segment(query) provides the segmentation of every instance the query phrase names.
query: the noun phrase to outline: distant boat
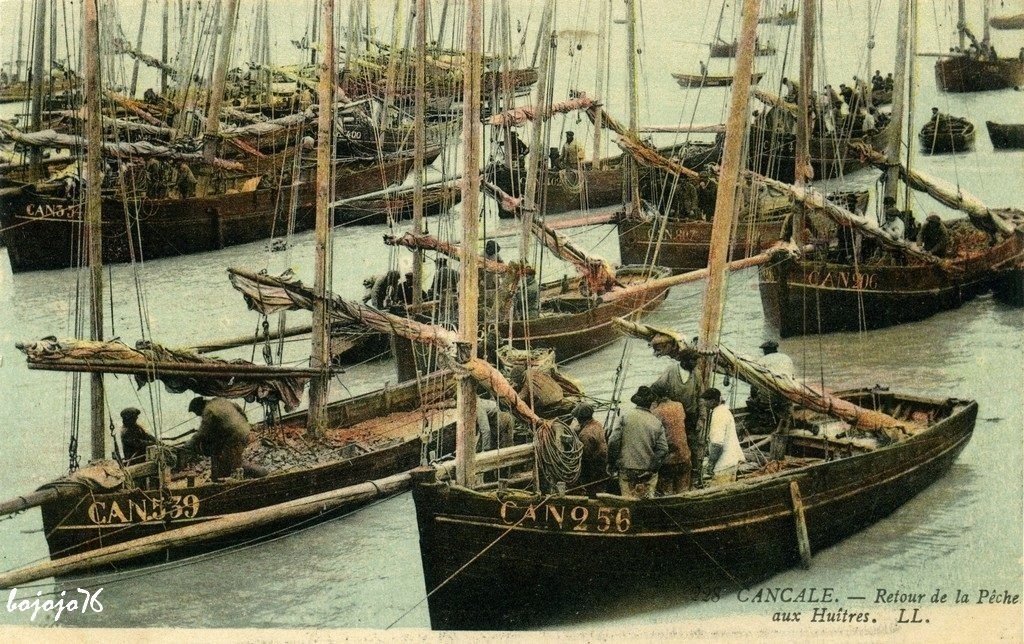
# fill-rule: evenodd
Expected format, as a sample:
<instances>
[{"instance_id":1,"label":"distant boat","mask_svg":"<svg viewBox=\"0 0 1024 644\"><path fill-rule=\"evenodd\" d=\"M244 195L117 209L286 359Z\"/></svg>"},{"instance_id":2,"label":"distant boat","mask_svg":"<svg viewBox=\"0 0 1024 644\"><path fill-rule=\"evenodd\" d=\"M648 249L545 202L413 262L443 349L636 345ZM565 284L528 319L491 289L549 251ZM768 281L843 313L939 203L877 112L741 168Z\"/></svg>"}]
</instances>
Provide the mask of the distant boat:
<instances>
[{"instance_id":1,"label":"distant boat","mask_svg":"<svg viewBox=\"0 0 1024 644\"><path fill-rule=\"evenodd\" d=\"M992 17L989 21L989 25L993 28L1003 30L1015 30L1024 29L1024 13L1021 14Z\"/></svg>"},{"instance_id":2,"label":"distant boat","mask_svg":"<svg viewBox=\"0 0 1024 644\"><path fill-rule=\"evenodd\" d=\"M939 58L935 64L936 83L939 89L946 92L970 92L1006 89L1024 85L1024 59L1016 57L1010 58L999 58L989 42L987 30L980 42L966 25L964 11L964 2L959 4L958 26L960 37L960 47L947 57ZM964 37L971 40L970 48L964 50ZM989 15L987 2L985 8L985 16Z\"/></svg>"},{"instance_id":3,"label":"distant boat","mask_svg":"<svg viewBox=\"0 0 1024 644\"><path fill-rule=\"evenodd\" d=\"M1024 149L1024 124L1002 124L986 121L986 124L993 147L997 149Z\"/></svg>"},{"instance_id":4,"label":"distant boat","mask_svg":"<svg viewBox=\"0 0 1024 644\"><path fill-rule=\"evenodd\" d=\"M711 57L723 57L728 58L735 57L738 48L737 41L729 43L720 39L716 42L710 44L711 49L710 53ZM755 49L755 56L763 56L774 55L777 51L775 47L769 43L769 44L762 46L758 44Z\"/></svg>"},{"instance_id":5,"label":"distant boat","mask_svg":"<svg viewBox=\"0 0 1024 644\"><path fill-rule=\"evenodd\" d=\"M721 87L733 85L734 76L730 75L711 75L672 73L672 77L676 80L679 85L684 88L693 87ZM757 84L764 75L764 72L751 74L751 84Z\"/></svg>"},{"instance_id":6,"label":"distant boat","mask_svg":"<svg viewBox=\"0 0 1024 644\"><path fill-rule=\"evenodd\" d=\"M758 19L759 24L773 24L783 26L795 25L798 17L798 9L792 9L787 11L783 10L777 14L770 16L765 16Z\"/></svg>"},{"instance_id":7,"label":"distant boat","mask_svg":"<svg viewBox=\"0 0 1024 644\"><path fill-rule=\"evenodd\" d=\"M973 148L975 137L975 126L965 118L945 115L940 115L937 119L930 120L922 128L919 135L922 151L928 154L935 154L963 152Z\"/></svg>"}]
</instances>

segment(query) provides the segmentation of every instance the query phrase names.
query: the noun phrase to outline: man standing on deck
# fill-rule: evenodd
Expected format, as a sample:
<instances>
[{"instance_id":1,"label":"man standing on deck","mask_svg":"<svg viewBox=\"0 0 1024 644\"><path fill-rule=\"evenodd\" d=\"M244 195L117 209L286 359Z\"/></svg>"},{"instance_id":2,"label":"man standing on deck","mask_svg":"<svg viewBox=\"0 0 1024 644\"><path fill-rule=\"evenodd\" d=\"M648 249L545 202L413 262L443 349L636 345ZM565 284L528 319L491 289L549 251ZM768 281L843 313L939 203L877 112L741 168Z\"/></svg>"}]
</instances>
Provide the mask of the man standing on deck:
<instances>
[{"instance_id":1,"label":"man standing on deck","mask_svg":"<svg viewBox=\"0 0 1024 644\"><path fill-rule=\"evenodd\" d=\"M751 425L758 428L772 430L776 429L781 421L790 417L792 406L788 400L773 391L752 385L747 403L750 414ZM786 354L778 351L779 345L777 341L770 339L762 343L760 347L764 354L759 363L773 373L781 375L795 375L795 369L792 359Z\"/></svg>"},{"instance_id":2,"label":"man standing on deck","mask_svg":"<svg viewBox=\"0 0 1024 644\"><path fill-rule=\"evenodd\" d=\"M902 241L905 236L905 224L899 215L899 211L895 207L895 200L890 197L886 197L886 203L885 214L886 220L880 230L895 241Z\"/></svg>"},{"instance_id":3,"label":"man standing on deck","mask_svg":"<svg viewBox=\"0 0 1024 644\"><path fill-rule=\"evenodd\" d=\"M658 471L669 450L664 425L650 410L655 398L649 387L641 386L630 400L636 407L622 413L608 440L608 451L609 463L614 464L618 471L621 495L627 498L653 498L658 480Z\"/></svg>"},{"instance_id":4,"label":"man standing on deck","mask_svg":"<svg viewBox=\"0 0 1024 644\"><path fill-rule=\"evenodd\" d=\"M577 425L576 430L583 447L581 462L581 469L578 484L582 487L607 479L608 455L608 449L606 433L603 425L594 418L594 409L592 405L582 401L573 409L572 413ZM587 491L593 493L605 491L606 486L602 485Z\"/></svg>"},{"instance_id":5,"label":"man standing on deck","mask_svg":"<svg viewBox=\"0 0 1024 644\"><path fill-rule=\"evenodd\" d=\"M126 463L132 463L144 460L147 447L159 442L137 422L141 412L138 408L125 408L120 413L122 420L122 425L120 436L123 457Z\"/></svg>"},{"instance_id":6,"label":"man standing on deck","mask_svg":"<svg viewBox=\"0 0 1024 644\"><path fill-rule=\"evenodd\" d=\"M184 451L211 456L211 481L231 477L244 466L243 453L249 441L250 425L242 411L235 403L223 398L206 399L202 397L196 397L190 402L189 411L201 417L202 421L197 432L186 444L179 448ZM253 474L257 468L249 468Z\"/></svg>"},{"instance_id":7,"label":"man standing on deck","mask_svg":"<svg viewBox=\"0 0 1024 644\"><path fill-rule=\"evenodd\" d=\"M918 238L918 242L924 251L939 257L945 257L947 253L950 240L950 236L947 228L936 213L933 212L928 215L924 224L921 228Z\"/></svg>"},{"instance_id":8,"label":"man standing on deck","mask_svg":"<svg viewBox=\"0 0 1024 644\"><path fill-rule=\"evenodd\" d=\"M565 135L566 140L562 147L560 157L560 169L567 170L577 170L584 160L584 153L582 147L574 140L574 131L566 131Z\"/></svg>"},{"instance_id":9,"label":"man standing on deck","mask_svg":"<svg viewBox=\"0 0 1024 644\"><path fill-rule=\"evenodd\" d=\"M721 392L716 388L709 388L701 396L701 400L708 409L709 423L708 439L709 447L708 457L709 461L708 468L711 473L711 485L720 485L730 483L736 480L738 465L746 460L739 443L735 422L733 415L722 399Z\"/></svg>"},{"instance_id":10,"label":"man standing on deck","mask_svg":"<svg viewBox=\"0 0 1024 644\"><path fill-rule=\"evenodd\" d=\"M652 387L664 386L668 391L668 398L682 404L685 412L685 421L687 441L692 461L699 464L704 455L698 428L698 420L700 411L698 383L692 373L697 363L698 354L695 350L688 348L680 350L675 340L667 335L656 335L650 342L656 356L670 356L678 362L671 366L653 383Z\"/></svg>"},{"instance_id":11,"label":"man standing on deck","mask_svg":"<svg viewBox=\"0 0 1024 644\"><path fill-rule=\"evenodd\" d=\"M678 494L691 488L691 456L686 434L685 412L682 404L669 398L667 387L659 382L650 387L656 401L651 408L652 413L660 420L665 428L669 449L668 455L664 460L659 472L657 491L659 495L667 495Z\"/></svg>"},{"instance_id":12,"label":"man standing on deck","mask_svg":"<svg viewBox=\"0 0 1024 644\"><path fill-rule=\"evenodd\" d=\"M458 320L458 292L459 276L458 272L450 267L446 257L442 256L437 258L435 274L429 294L431 298L439 300L439 306L437 318L438 323L449 328L454 328Z\"/></svg>"}]
</instances>

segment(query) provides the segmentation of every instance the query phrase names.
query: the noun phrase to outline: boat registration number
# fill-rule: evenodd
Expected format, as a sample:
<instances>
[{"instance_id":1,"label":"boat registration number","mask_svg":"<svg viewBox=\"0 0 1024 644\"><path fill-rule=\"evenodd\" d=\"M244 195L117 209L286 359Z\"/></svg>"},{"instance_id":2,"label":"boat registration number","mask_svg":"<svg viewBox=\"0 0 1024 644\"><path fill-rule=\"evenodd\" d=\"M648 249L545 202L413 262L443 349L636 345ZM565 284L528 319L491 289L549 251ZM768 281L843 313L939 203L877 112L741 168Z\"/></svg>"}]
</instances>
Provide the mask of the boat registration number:
<instances>
[{"instance_id":1,"label":"boat registration number","mask_svg":"<svg viewBox=\"0 0 1024 644\"><path fill-rule=\"evenodd\" d=\"M139 522L170 519L189 519L198 515L200 507L200 499L194 493L181 496L172 495L166 504L161 498L142 497L134 499L93 502L87 509L87 516L92 523L98 525L135 523Z\"/></svg>"},{"instance_id":2,"label":"boat registration number","mask_svg":"<svg viewBox=\"0 0 1024 644\"><path fill-rule=\"evenodd\" d=\"M82 206L76 205L28 204L25 209L25 213L21 218L35 220L59 220L73 222L82 222Z\"/></svg>"},{"instance_id":3,"label":"boat registration number","mask_svg":"<svg viewBox=\"0 0 1024 644\"><path fill-rule=\"evenodd\" d=\"M513 501L505 501L500 505L499 516L505 525L518 525L528 527L541 527L582 532L611 532L626 533L632 528L631 512L629 508L593 507L582 505L569 506L547 503L539 505L529 504L521 505Z\"/></svg>"}]
</instances>

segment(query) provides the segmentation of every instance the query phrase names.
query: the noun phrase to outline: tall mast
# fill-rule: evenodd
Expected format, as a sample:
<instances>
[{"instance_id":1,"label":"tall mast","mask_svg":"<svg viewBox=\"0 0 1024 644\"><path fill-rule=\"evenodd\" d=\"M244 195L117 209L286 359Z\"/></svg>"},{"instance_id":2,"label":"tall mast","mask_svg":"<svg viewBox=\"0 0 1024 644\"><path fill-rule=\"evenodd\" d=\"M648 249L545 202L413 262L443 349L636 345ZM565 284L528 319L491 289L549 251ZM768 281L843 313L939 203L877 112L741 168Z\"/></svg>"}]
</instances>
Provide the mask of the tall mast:
<instances>
[{"instance_id":1,"label":"tall mast","mask_svg":"<svg viewBox=\"0 0 1024 644\"><path fill-rule=\"evenodd\" d=\"M958 22L957 24L959 49L961 52L965 50L966 43L965 39L966 19L965 0L958 0Z\"/></svg>"},{"instance_id":2,"label":"tall mast","mask_svg":"<svg viewBox=\"0 0 1024 644\"><path fill-rule=\"evenodd\" d=\"M136 42L136 50L141 50L145 28L145 24L148 4L148 0L143 0ZM129 88L129 97L135 97L137 89L137 85L140 62L138 58L135 58L133 66L131 80Z\"/></svg>"},{"instance_id":3,"label":"tall mast","mask_svg":"<svg viewBox=\"0 0 1024 644\"><path fill-rule=\"evenodd\" d=\"M86 141L87 145L85 175L86 199L86 241L90 274L90 340L99 341L103 340L103 306L101 208L102 159L101 154L102 138L100 100L99 37L98 0L84 0L83 44L85 77ZM91 460L105 459L104 408L104 391L102 373L93 373L90 377L91 423Z\"/></svg>"},{"instance_id":4,"label":"tall mast","mask_svg":"<svg viewBox=\"0 0 1024 644\"><path fill-rule=\"evenodd\" d=\"M990 42L990 36L991 34L989 22L990 16L990 5L989 0L984 0L983 5L983 42L987 44Z\"/></svg>"},{"instance_id":5,"label":"tall mast","mask_svg":"<svg viewBox=\"0 0 1024 644\"><path fill-rule=\"evenodd\" d=\"M709 275L706 283L698 349L701 353L698 368L698 382L702 388L710 383L714 361L711 357L719 343L723 308L728 248L733 226L735 201L742 161L742 152L746 131L750 81L753 69L755 41L760 0L744 0L742 14L742 29L738 45L736 70L726 126L726 133L710 243L708 266Z\"/></svg>"},{"instance_id":6,"label":"tall mast","mask_svg":"<svg viewBox=\"0 0 1024 644\"><path fill-rule=\"evenodd\" d=\"M482 0L467 0L464 42L466 50L463 63L463 121L462 125L463 155L462 199L461 203L462 221L462 255L460 264L459 297L459 332L463 350L475 356L477 347L478 282L477 257L481 146L480 100L481 96ZM476 382L465 374L459 378L457 404L458 429L456 439L456 480L459 485L471 485L475 479L475 464Z\"/></svg>"},{"instance_id":7,"label":"tall mast","mask_svg":"<svg viewBox=\"0 0 1024 644\"><path fill-rule=\"evenodd\" d=\"M636 0L625 0L627 7L627 47L628 51L627 64L627 87L629 126L630 134L635 136L638 128L638 109L637 64L636 57L637 53L636 38ZM637 168L636 162L631 157L627 159L630 205L628 212L639 213L641 209Z\"/></svg>"},{"instance_id":8,"label":"tall mast","mask_svg":"<svg viewBox=\"0 0 1024 644\"><path fill-rule=\"evenodd\" d=\"M538 176L540 172L540 164L545 155L542 152L544 119L539 119L531 125L531 145L525 185L524 203L525 207L522 216L522 224L519 243L520 261L527 262L532 244L532 229L533 211L539 201L537 197ZM535 105L541 114L551 100L547 94L550 53L552 48L554 35L551 31L551 24L554 11L554 0L546 0L538 33L538 37L541 43L538 62L539 78ZM517 168L509 168L513 173L517 172Z\"/></svg>"},{"instance_id":9,"label":"tall mast","mask_svg":"<svg viewBox=\"0 0 1024 644\"><path fill-rule=\"evenodd\" d=\"M816 0L803 0L800 69L798 93L797 138L795 184L802 187L811 180L811 169L809 145L810 133L810 102L811 88L814 78L814 59L816 16ZM794 226L794 236L803 228Z\"/></svg>"},{"instance_id":10,"label":"tall mast","mask_svg":"<svg viewBox=\"0 0 1024 644\"><path fill-rule=\"evenodd\" d=\"M35 0L35 21L31 94L31 123L33 132L39 132L42 128L42 102L45 53L44 48L45 43L46 9L46 0ZM30 161L33 177L38 172L42 157L42 147L33 147L30 154Z\"/></svg>"},{"instance_id":11,"label":"tall mast","mask_svg":"<svg viewBox=\"0 0 1024 644\"><path fill-rule=\"evenodd\" d=\"M597 36L597 44L598 42L595 87L596 97L600 100L604 100L605 87L604 86L605 68L608 46L608 39L610 35L609 18L612 0L601 0L600 9L599 26ZM594 169L600 169L600 161L602 152L603 130L603 110L596 110L594 122L594 132L592 162Z\"/></svg>"},{"instance_id":12,"label":"tall mast","mask_svg":"<svg viewBox=\"0 0 1024 644\"><path fill-rule=\"evenodd\" d=\"M331 264L329 241L331 227L330 194L331 190L333 139L333 119L335 71L334 0L322 0L321 36L320 41L323 48L319 73L316 192L315 258L314 292L316 296L312 318L311 367L322 371L310 381L310 399L308 417L309 431L314 435L320 435L325 427L324 411L326 406L329 375L326 371L330 361L329 348L329 323L325 302L327 287L327 273Z\"/></svg>"},{"instance_id":13,"label":"tall mast","mask_svg":"<svg viewBox=\"0 0 1024 644\"><path fill-rule=\"evenodd\" d=\"M866 74L872 75L873 63L873 50L875 46L875 22L873 18L872 7L870 0L867 4L867 19L869 32L868 37L866 61ZM868 107L873 106L873 80L869 85L869 90L865 98ZM869 77L873 79L873 75Z\"/></svg>"},{"instance_id":14,"label":"tall mast","mask_svg":"<svg viewBox=\"0 0 1024 644\"><path fill-rule=\"evenodd\" d=\"M168 53L169 35L168 37L169 4L170 0L163 0L161 20L161 60L164 64L160 72L160 93L162 97L166 96L167 88L167 76L166 66L169 62L168 57Z\"/></svg>"},{"instance_id":15,"label":"tall mast","mask_svg":"<svg viewBox=\"0 0 1024 644\"><path fill-rule=\"evenodd\" d=\"M909 14L911 0L899 0L896 44L897 46L894 68L894 76L893 99L891 109L891 119L885 153L887 161L891 164L885 173L884 196L896 198L898 190L899 164L901 148L901 140L906 102L906 93L908 66Z\"/></svg>"},{"instance_id":16,"label":"tall mast","mask_svg":"<svg viewBox=\"0 0 1024 644\"><path fill-rule=\"evenodd\" d=\"M21 80L21 66L23 62L23 42L24 22L25 0L21 0L19 12L18 23L17 49L14 62L15 65L14 80Z\"/></svg>"},{"instance_id":17,"label":"tall mast","mask_svg":"<svg viewBox=\"0 0 1024 644\"><path fill-rule=\"evenodd\" d=\"M417 0L416 9L415 36L416 40L415 63L414 137L414 183L413 206L413 228L417 235L423 233L423 221L424 199L423 195L425 142L425 94L426 18L427 0ZM423 254L420 248L414 250L412 303L418 306L422 301L422 292Z\"/></svg>"},{"instance_id":18,"label":"tall mast","mask_svg":"<svg viewBox=\"0 0 1024 644\"><path fill-rule=\"evenodd\" d=\"M206 119L204 139L204 156L207 161L212 161L217 151L217 137L220 121L220 113L226 82L226 77L230 61L232 41L237 14L238 0L226 0L227 4L226 11L220 24L220 49L217 60Z\"/></svg>"}]
</instances>

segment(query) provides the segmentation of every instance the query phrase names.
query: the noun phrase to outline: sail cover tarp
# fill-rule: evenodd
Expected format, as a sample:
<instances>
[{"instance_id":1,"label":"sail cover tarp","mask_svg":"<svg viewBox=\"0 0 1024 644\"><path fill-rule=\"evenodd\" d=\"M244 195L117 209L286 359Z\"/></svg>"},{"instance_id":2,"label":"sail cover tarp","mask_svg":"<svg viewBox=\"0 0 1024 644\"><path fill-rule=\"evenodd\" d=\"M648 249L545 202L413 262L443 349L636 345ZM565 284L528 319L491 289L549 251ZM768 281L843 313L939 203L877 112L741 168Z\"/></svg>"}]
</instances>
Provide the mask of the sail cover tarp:
<instances>
[{"instance_id":1,"label":"sail cover tarp","mask_svg":"<svg viewBox=\"0 0 1024 644\"><path fill-rule=\"evenodd\" d=\"M223 138L254 137L263 136L304 124L314 118L311 110L306 111L272 120L254 123L240 127L226 126L221 126L218 131L218 136Z\"/></svg>"},{"instance_id":2,"label":"sail cover tarp","mask_svg":"<svg viewBox=\"0 0 1024 644\"><path fill-rule=\"evenodd\" d=\"M203 357L189 351L169 349L150 342L140 342L136 348L132 348L120 341L90 341L49 337L36 342L18 343L17 348L26 354L29 364L39 368L69 366L86 364L101 369L106 362L116 372L131 372L139 388L158 379L172 393L181 393L189 390L201 395L244 399L250 402L273 403L281 401L287 411L298 407L307 378L294 376L284 377L273 376L273 367L260 367L244 360L226 360ZM254 372L251 377L244 374L250 371Z\"/></svg>"}]
</instances>

